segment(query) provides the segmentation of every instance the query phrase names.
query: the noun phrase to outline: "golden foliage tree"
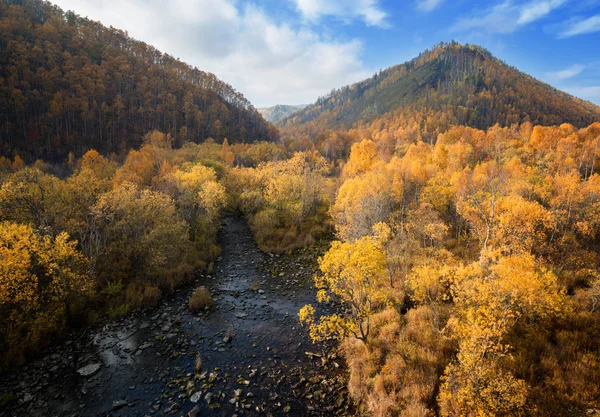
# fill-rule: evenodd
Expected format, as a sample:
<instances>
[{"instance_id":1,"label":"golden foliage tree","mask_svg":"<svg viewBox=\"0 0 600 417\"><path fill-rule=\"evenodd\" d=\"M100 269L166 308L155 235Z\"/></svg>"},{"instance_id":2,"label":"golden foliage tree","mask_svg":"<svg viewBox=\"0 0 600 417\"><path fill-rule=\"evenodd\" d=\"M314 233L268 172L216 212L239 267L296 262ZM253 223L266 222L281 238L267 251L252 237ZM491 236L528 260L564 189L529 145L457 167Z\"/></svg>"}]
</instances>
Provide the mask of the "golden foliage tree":
<instances>
[{"instance_id":1,"label":"golden foliage tree","mask_svg":"<svg viewBox=\"0 0 600 417\"><path fill-rule=\"evenodd\" d=\"M506 343L507 335L517 323L525 325L562 314L565 310L565 292L559 286L555 275L537 263L531 254L485 257L482 262L472 264L457 272L453 295L457 308L458 317L451 322L459 341L458 359L447 367L439 399L443 416L471 415L476 416L484 415L491 416L518 415L527 413L527 384L502 368L504 363L510 360L510 345Z\"/></svg>"},{"instance_id":2,"label":"golden foliage tree","mask_svg":"<svg viewBox=\"0 0 600 417\"><path fill-rule=\"evenodd\" d=\"M16 328L26 329L25 337L42 338L41 333L49 334L63 328L70 301L75 296L91 294L95 288L93 282L88 276L88 264L86 259L76 248L77 242L70 240L68 234L61 233L54 237L36 232L32 227L3 221L0 225L0 309L2 316L0 323L3 335L0 339L0 346L14 351L8 355L23 356L23 341L14 340ZM37 348L42 347L43 342L39 341Z\"/></svg>"},{"instance_id":3,"label":"golden foliage tree","mask_svg":"<svg viewBox=\"0 0 600 417\"><path fill-rule=\"evenodd\" d=\"M323 316L315 322L315 310L310 304L300 310L299 316L301 321L307 323L310 327L310 335L313 340L320 340L331 336L341 338L352 336L364 342L368 340L371 327L371 318L374 313L385 306L388 298L386 290L387 278L386 274L385 255L378 240L372 237L367 236L350 243L334 242L329 250L319 262L321 274L315 275L315 282L318 289L317 299L320 303L330 301L332 297L337 297L350 308L351 312L346 316L337 315Z\"/></svg>"},{"instance_id":4,"label":"golden foliage tree","mask_svg":"<svg viewBox=\"0 0 600 417\"><path fill-rule=\"evenodd\" d=\"M136 185L126 182L101 196L91 210L100 234L104 235L106 246L101 259L103 271L102 276L104 280L110 279L157 278L181 264L182 260L187 258L190 248L188 238L188 225L177 214L176 207L172 199L163 193L141 189Z\"/></svg>"},{"instance_id":5,"label":"golden foliage tree","mask_svg":"<svg viewBox=\"0 0 600 417\"><path fill-rule=\"evenodd\" d=\"M377 159L377 151L376 144L370 140L366 139L357 144L352 145L350 157L344 168L344 176L350 177L367 172L375 162Z\"/></svg>"}]
</instances>

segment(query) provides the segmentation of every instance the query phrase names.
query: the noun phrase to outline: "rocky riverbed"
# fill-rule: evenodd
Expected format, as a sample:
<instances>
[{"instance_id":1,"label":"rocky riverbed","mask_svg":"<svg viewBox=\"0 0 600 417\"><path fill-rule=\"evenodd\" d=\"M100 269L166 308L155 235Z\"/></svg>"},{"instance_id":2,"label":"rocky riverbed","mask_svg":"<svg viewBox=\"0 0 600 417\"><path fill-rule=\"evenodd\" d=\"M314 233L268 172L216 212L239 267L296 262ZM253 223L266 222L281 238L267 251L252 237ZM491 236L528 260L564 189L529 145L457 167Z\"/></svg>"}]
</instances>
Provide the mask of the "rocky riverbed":
<instances>
[{"instance_id":1,"label":"rocky riverbed","mask_svg":"<svg viewBox=\"0 0 600 417\"><path fill-rule=\"evenodd\" d=\"M306 331L298 323L297 312L304 304L315 302L311 279L315 266L315 253L308 249L285 256L264 254L258 248L245 221L238 218L227 218L219 238L223 252L211 273L198 274L194 283L179 290L154 309L145 309L96 329L77 335L39 360L11 375L2 375L0 393L9 393L15 397L12 408L0 411L0 416L154 416L162 415L191 416L280 416L331 416L352 414L352 408L345 389L346 375L342 359L335 354L335 347L311 343ZM214 308L199 314L191 314L187 308L188 299L198 286L209 288L214 300Z\"/></svg>"}]
</instances>

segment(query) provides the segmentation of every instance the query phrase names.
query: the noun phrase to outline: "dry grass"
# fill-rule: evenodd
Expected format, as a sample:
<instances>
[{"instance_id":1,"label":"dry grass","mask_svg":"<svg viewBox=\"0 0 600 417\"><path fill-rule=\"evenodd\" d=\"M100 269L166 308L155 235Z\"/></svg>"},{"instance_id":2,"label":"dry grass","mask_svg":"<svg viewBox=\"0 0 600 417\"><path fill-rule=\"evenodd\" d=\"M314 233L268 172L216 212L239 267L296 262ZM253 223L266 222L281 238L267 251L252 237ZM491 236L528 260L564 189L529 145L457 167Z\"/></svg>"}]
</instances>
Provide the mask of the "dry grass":
<instances>
[{"instance_id":1,"label":"dry grass","mask_svg":"<svg viewBox=\"0 0 600 417\"><path fill-rule=\"evenodd\" d=\"M152 286L144 289L142 297L142 305L152 307L156 306L160 300L162 296L162 291L158 287Z\"/></svg>"},{"instance_id":2,"label":"dry grass","mask_svg":"<svg viewBox=\"0 0 600 417\"><path fill-rule=\"evenodd\" d=\"M162 292L159 287L142 281L137 281L127 285L125 292L125 299L120 303L123 304L129 305L130 309L141 307L153 307L157 305L162 296ZM119 299L114 301L118 303Z\"/></svg>"},{"instance_id":3,"label":"dry grass","mask_svg":"<svg viewBox=\"0 0 600 417\"><path fill-rule=\"evenodd\" d=\"M525 379L531 386L531 400L537 411L535 415L545 417L570 414L572 409L600 409L600 363L597 352L600 351L600 313L589 313L588 306L575 306L575 311L568 317L553 323L539 324L537 328L520 328L510 335L508 342L516 345L517 340L524 341L513 353L512 371L519 377Z\"/></svg>"},{"instance_id":4,"label":"dry grass","mask_svg":"<svg viewBox=\"0 0 600 417\"><path fill-rule=\"evenodd\" d=\"M209 309L213 306L213 302L212 297L209 291L204 287L199 287L194 293L188 302L188 306L190 311L196 313Z\"/></svg>"},{"instance_id":5,"label":"dry grass","mask_svg":"<svg viewBox=\"0 0 600 417\"><path fill-rule=\"evenodd\" d=\"M344 350L350 372L349 393L363 404L366 414L375 417L407 416L416 417L424 417L434 415L434 403L440 376L450 356L448 343L441 335L441 326L445 323L447 312L434 310L430 307L417 307L402 317L394 308L386 310L373 316L371 336L367 345L355 339L350 339L344 342Z\"/></svg>"},{"instance_id":6,"label":"dry grass","mask_svg":"<svg viewBox=\"0 0 600 417\"><path fill-rule=\"evenodd\" d=\"M325 220L326 214L319 214L306 218L299 227L295 225L282 224L277 221L277 215L275 210L267 209L250 216L250 225L259 246L264 252L281 253L288 253L296 249L306 247L313 245L318 237L324 234L327 230Z\"/></svg>"},{"instance_id":7,"label":"dry grass","mask_svg":"<svg viewBox=\"0 0 600 417\"><path fill-rule=\"evenodd\" d=\"M202 359L200 355L201 354L197 354L195 362L195 372L196 374L200 374L202 369Z\"/></svg>"}]
</instances>

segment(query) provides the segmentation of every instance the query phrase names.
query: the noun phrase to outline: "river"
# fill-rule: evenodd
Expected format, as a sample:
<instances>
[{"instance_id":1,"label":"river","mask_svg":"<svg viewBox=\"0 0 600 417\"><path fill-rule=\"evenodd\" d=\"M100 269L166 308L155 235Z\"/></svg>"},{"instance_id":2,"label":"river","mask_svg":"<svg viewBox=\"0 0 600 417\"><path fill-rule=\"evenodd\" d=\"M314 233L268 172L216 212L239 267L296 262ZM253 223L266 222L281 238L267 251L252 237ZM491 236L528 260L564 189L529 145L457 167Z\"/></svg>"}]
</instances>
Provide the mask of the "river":
<instances>
[{"instance_id":1,"label":"river","mask_svg":"<svg viewBox=\"0 0 600 417\"><path fill-rule=\"evenodd\" d=\"M142 416L176 415L189 416L321 416L350 415L352 409L345 387L347 378L343 360L338 356L334 345L312 344L305 329L298 324L297 312L305 303L315 303L311 278L314 271L316 254L309 248L282 257L259 251L245 220L234 217L225 218L219 237L222 252L211 273L198 273L194 282L181 288L163 300L157 308L139 310L126 317L74 336L64 344L48 352L38 360L14 373L1 376L0 393L13 392L17 397L18 405L0 412L0 416ZM214 308L199 315L188 312L187 301L198 286L206 286L213 294ZM86 366L91 375L83 376L76 372ZM198 356L202 363L199 373L195 369Z\"/></svg>"}]
</instances>

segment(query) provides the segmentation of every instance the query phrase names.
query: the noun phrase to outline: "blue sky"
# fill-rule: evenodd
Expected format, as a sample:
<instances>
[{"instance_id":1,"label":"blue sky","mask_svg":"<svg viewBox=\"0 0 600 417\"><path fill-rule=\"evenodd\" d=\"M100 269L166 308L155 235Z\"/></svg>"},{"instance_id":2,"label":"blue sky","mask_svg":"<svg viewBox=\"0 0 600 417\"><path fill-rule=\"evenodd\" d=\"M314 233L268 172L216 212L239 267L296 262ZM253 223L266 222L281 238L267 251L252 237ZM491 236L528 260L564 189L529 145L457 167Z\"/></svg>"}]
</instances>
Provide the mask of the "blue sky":
<instances>
[{"instance_id":1,"label":"blue sky","mask_svg":"<svg viewBox=\"0 0 600 417\"><path fill-rule=\"evenodd\" d=\"M56 4L79 14L128 31L131 35L204 70L211 71L243 93L257 106L309 103L333 89L366 78L378 70L409 60L425 49L441 41L480 44L509 64L571 94L600 104L600 0L492 0L485 2L461 0L132 0L54 0Z\"/></svg>"}]
</instances>

